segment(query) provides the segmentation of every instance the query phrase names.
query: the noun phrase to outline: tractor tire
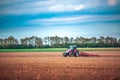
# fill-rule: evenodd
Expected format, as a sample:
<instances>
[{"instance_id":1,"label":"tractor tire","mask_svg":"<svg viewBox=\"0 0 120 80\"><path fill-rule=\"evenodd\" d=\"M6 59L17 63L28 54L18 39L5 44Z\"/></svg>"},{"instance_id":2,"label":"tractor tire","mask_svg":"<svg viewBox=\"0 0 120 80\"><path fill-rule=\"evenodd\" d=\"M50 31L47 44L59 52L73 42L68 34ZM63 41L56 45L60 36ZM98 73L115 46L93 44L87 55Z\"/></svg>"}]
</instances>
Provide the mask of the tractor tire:
<instances>
[{"instance_id":1,"label":"tractor tire","mask_svg":"<svg viewBox=\"0 0 120 80\"><path fill-rule=\"evenodd\" d=\"M73 55L73 53L71 51L69 54L69 57L72 57Z\"/></svg>"},{"instance_id":2,"label":"tractor tire","mask_svg":"<svg viewBox=\"0 0 120 80\"><path fill-rule=\"evenodd\" d=\"M63 57L67 57L67 53L63 53Z\"/></svg>"},{"instance_id":3,"label":"tractor tire","mask_svg":"<svg viewBox=\"0 0 120 80\"><path fill-rule=\"evenodd\" d=\"M80 56L79 55L79 52L78 51L73 55L76 57Z\"/></svg>"}]
</instances>

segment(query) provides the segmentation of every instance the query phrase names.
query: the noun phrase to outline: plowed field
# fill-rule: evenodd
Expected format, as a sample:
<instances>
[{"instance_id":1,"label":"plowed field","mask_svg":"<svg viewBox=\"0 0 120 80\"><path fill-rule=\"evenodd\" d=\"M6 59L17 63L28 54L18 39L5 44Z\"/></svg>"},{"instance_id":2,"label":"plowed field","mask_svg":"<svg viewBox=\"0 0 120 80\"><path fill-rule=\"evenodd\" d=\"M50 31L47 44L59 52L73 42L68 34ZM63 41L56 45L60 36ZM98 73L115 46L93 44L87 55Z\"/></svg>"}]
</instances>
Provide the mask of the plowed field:
<instances>
[{"instance_id":1,"label":"plowed field","mask_svg":"<svg viewBox=\"0 0 120 80\"><path fill-rule=\"evenodd\" d=\"M92 51L94 52L89 52L87 53L97 54L101 56L99 57L63 57L61 52L1 52L0 55L0 80L120 80L120 51Z\"/></svg>"}]
</instances>

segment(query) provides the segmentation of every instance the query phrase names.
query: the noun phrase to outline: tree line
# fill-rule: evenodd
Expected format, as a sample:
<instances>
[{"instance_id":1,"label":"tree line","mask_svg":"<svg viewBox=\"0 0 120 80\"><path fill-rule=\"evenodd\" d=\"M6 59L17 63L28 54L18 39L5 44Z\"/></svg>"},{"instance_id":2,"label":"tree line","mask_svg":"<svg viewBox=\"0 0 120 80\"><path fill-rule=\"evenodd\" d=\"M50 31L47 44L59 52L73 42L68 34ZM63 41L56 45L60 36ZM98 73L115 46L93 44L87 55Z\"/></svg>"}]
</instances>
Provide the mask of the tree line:
<instances>
[{"instance_id":1,"label":"tree line","mask_svg":"<svg viewBox=\"0 0 120 80\"><path fill-rule=\"evenodd\" d=\"M94 47L92 48L97 47L120 47L120 39L114 38L116 37L112 37L106 36L108 37L100 36L99 38L93 37L89 38L81 37L83 36L77 37L76 38L70 37L70 38L66 36L65 37L53 36L50 37L50 36L42 38L35 36L28 37L22 38L19 40L12 36L8 36L10 37L4 39L0 39L0 49L9 49L13 48L11 49L18 48L16 49L29 48L65 48L71 45L77 45L77 47L85 48L86 47Z\"/></svg>"}]
</instances>

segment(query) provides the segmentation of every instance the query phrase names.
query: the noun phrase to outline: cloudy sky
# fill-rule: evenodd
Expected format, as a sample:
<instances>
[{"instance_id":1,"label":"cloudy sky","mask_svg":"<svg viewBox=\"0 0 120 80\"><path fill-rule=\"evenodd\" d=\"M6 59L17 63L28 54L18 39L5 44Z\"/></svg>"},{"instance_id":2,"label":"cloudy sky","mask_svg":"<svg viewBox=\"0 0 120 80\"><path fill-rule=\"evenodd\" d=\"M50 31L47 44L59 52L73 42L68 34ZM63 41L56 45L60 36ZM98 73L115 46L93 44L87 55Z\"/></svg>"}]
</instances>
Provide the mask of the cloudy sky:
<instances>
[{"instance_id":1,"label":"cloudy sky","mask_svg":"<svg viewBox=\"0 0 120 80\"><path fill-rule=\"evenodd\" d=\"M53 36L57 35L62 37L64 36L73 37L77 37L81 36L85 37L89 37L96 36L94 37L104 36L108 36L120 38L120 0L0 0L0 38L5 38L11 35L17 38L21 38L33 36L43 37L46 36Z\"/></svg>"}]
</instances>

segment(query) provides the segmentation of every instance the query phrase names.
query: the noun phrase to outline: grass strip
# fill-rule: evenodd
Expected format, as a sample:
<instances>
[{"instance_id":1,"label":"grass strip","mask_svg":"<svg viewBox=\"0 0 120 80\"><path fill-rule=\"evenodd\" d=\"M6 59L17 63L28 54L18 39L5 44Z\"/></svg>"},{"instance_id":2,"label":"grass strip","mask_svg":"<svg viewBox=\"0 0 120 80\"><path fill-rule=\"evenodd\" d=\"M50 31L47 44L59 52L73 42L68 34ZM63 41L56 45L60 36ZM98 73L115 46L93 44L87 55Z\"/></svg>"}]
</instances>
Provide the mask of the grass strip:
<instances>
[{"instance_id":1,"label":"grass strip","mask_svg":"<svg viewBox=\"0 0 120 80\"><path fill-rule=\"evenodd\" d=\"M0 52L63 52L67 50L67 48L37 48L33 49L0 49ZM78 48L79 51L120 51L120 48Z\"/></svg>"}]
</instances>

